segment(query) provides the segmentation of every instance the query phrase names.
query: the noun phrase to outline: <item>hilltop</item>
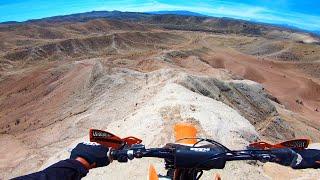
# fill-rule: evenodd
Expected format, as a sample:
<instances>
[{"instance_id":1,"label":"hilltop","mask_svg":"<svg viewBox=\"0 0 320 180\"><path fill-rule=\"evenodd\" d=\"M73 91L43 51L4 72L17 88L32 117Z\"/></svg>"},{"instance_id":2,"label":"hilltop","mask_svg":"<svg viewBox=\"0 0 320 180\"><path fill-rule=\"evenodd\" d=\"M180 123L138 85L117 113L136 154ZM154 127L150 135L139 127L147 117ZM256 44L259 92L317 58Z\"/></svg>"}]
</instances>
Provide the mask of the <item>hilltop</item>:
<instances>
[{"instance_id":1,"label":"hilltop","mask_svg":"<svg viewBox=\"0 0 320 180\"><path fill-rule=\"evenodd\" d=\"M305 137L315 141L320 139L319 119L320 109L320 46L318 37L308 33L280 27L233 19L169 14L154 14L112 11L100 11L60 16L22 22L8 22L0 25L0 139L1 145L0 151L3 156L0 169L3 173L0 177L5 179L40 169L58 160L68 157L67 149L72 147L78 142L88 139L88 128L106 129L122 136L133 135L143 139L146 145L150 147L163 145L173 140L171 126L177 122L186 122L193 123L203 136L212 138L226 145L232 149L244 148L250 141L265 140L272 142ZM114 164L108 167L93 171L87 178L139 178L144 177L149 160L134 162L130 168L124 165ZM274 177L274 165L265 165L242 162L228 165L226 169L221 171L223 177L232 179L241 177L245 174L252 178L266 179ZM298 178L303 176L309 178L319 177L319 172L311 170L292 172L290 178ZM123 169L121 174L114 173L116 169ZM159 169L160 161L152 161ZM137 172L136 167L141 164L145 164ZM276 177L281 178L283 174L279 173Z\"/></svg>"}]
</instances>

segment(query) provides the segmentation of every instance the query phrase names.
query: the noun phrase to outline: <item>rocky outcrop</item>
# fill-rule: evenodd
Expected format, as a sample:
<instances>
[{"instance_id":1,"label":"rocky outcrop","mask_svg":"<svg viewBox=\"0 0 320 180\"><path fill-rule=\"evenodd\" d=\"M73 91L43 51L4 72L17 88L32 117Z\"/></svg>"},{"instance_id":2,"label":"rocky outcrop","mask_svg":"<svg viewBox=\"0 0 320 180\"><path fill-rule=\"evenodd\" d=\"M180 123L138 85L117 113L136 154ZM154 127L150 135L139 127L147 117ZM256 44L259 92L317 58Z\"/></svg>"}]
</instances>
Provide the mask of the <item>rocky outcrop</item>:
<instances>
[{"instance_id":1,"label":"rocky outcrop","mask_svg":"<svg viewBox=\"0 0 320 180\"><path fill-rule=\"evenodd\" d=\"M263 86L261 84L248 80L240 80L222 81L214 78L202 77L191 76L187 76L183 79L177 82L192 91L222 102L237 110L240 114L249 120L256 128L259 132L262 131L264 135L267 135L273 139L289 139L294 137L294 132L290 126L290 125L283 121L281 119L274 105L273 105L268 97L271 97L264 90Z\"/></svg>"}]
</instances>

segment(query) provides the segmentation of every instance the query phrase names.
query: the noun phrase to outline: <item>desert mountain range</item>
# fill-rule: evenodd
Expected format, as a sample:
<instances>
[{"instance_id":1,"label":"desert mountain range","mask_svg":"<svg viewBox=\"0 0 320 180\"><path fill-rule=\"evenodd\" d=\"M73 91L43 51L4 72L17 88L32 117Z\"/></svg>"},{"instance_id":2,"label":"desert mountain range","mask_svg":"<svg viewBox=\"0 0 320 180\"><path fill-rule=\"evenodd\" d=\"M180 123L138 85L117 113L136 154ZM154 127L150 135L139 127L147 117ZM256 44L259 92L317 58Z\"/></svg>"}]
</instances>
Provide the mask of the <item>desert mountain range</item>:
<instances>
[{"instance_id":1,"label":"desert mountain range","mask_svg":"<svg viewBox=\"0 0 320 180\"><path fill-rule=\"evenodd\" d=\"M36 171L69 156L69 150L79 142L88 140L88 129L93 128L107 130L121 136L132 135L142 138L147 147L161 146L173 141L172 126L178 122L186 122L194 124L199 131L199 135L217 140L232 149L244 148L248 143L260 140L275 142L297 138L308 138L315 142L320 142L320 40L317 36L304 32L275 26L225 18L120 12L116 11L111 12L101 11L27 21L22 23L12 22L0 24L0 162L1 179L6 179ZM223 170L207 172L205 176L210 179L213 172L219 172L223 179L317 179L320 175L318 170L294 170L269 163L232 162ZM148 164L153 163L161 173L162 162L158 160L144 159L125 164L114 163L108 167L92 170L86 178L91 179L142 179L147 177Z\"/></svg>"}]
</instances>

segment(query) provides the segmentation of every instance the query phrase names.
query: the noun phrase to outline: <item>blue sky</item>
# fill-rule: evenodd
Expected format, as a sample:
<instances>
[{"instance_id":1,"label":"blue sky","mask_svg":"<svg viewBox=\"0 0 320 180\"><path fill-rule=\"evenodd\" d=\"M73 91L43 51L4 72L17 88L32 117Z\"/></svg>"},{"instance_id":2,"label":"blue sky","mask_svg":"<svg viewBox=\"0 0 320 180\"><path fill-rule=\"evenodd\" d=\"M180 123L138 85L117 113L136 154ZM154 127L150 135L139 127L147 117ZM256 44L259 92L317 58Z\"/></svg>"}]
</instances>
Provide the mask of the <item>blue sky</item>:
<instances>
[{"instance_id":1,"label":"blue sky","mask_svg":"<svg viewBox=\"0 0 320 180\"><path fill-rule=\"evenodd\" d=\"M222 17L229 17L262 22L280 24L285 24L298 27L303 29L320 31L320 0L241 0L200 0L202 1L193 0L136 0L58 0L0 0L0 22L9 21L22 21L30 19L36 19L46 17L98 10L115 10L140 12L170 10L186 10L201 13L207 15Z\"/></svg>"}]
</instances>

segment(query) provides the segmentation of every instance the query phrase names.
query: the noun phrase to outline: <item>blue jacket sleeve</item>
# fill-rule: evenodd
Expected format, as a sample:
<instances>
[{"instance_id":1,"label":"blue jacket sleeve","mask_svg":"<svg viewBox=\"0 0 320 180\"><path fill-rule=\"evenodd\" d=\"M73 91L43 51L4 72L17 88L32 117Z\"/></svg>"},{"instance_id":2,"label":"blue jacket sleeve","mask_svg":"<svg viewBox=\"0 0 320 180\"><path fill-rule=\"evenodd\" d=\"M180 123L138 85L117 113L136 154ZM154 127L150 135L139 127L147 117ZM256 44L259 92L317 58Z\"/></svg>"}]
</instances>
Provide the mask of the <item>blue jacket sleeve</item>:
<instances>
[{"instance_id":1,"label":"blue jacket sleeve","mask_svg":"<svg viewBox=\"0 0 320 180\"><path fill-rule=\"evenodd\" d=\"M85 176L88 172L80 162L76 160L71 159L67 159L67 160L60 161L56 163L41 171L27 175L15 178L13 179L16 180L32 179L37 180L78 180Z\"/></svg>"}]
</instances>

